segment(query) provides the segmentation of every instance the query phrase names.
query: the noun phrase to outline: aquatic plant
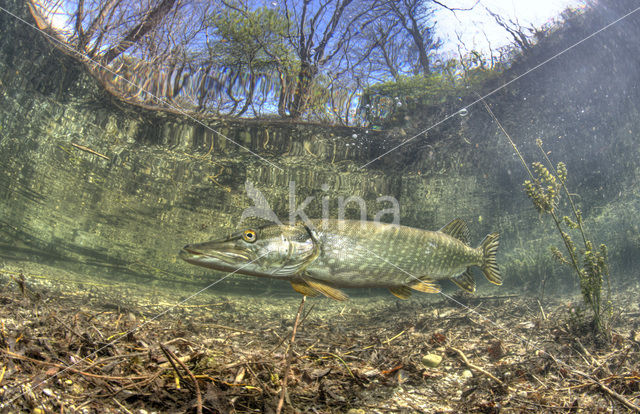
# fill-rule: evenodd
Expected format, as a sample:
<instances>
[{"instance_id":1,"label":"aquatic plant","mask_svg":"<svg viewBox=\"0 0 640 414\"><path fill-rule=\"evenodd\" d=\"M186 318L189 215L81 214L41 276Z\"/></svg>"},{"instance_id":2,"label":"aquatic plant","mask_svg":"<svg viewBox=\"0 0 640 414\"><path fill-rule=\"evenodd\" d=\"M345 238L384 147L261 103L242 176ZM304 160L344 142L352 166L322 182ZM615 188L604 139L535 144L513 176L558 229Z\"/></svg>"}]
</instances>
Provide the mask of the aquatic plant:
<instances>
[{"instance_id":1,"label":"aquatic plant","mask_svg":"<svg viewBox=\"0 0 640 414\"><path fill-rule=\"evenodd\" d=\"M572 196L567 187L567 169L564 162L559 162L555 167L542 147L542 139L536 139L536 144L546 165L540 162L533 162L530 168L515 143L497 119L487 104L483 101L485 107L508 140L529 176L530 180L525 180L523 184L524 190L540 214L545 214L551 217L565 247L568 258L556 247L551 247L551 254L558 262L570 266L576 273L585 305L591 309L594 318L593 325L594 331L610 337L609 322L612 312L608 259L608 250L606 244L600 244L599 248L594 248L594 244L585 231L582 213L575 203ZM562 192L565 196L567 203L570 208L570 214L563 214L559 203ZM579 250L569 232L578 232L582 245ZM607 298L606 305L602 303L603 283L606 279L607 289Z\"/></svg>"},{"instance_id":2,"label":"aquatic plant","mask_svg":"<svg viewBox=\"0 0 640 414\"><path fill-rule=\"evenodd\" d=\"M575 272L578 278L584 302L592 311L594 318L594 328L599 332L608 333L606 314L611 312L608 255L608 250L606 244L600 244L599 248L594 248L594 244L586 234L581 210L576 206L566 185L567 175L567 170L564 162L559 162L555 168L542 146L542 141L537 139L536 144L546 162L547 166L539 162L532 163L533 174L529 169L530 180L525 180L523 186L527 195L541 214L547 214L552 217L555 226L562 239L568 258L556 247L551 248L552 255L559 262L570 266ZM564 192L572 217L565 215L560 211L559 202L561 192ZM582 240L582 247L579 251L568 231L576 230ZM607 304L603 307L602 300L603 283L606 278L607 284Z\"/></svg>"}]
</instances>

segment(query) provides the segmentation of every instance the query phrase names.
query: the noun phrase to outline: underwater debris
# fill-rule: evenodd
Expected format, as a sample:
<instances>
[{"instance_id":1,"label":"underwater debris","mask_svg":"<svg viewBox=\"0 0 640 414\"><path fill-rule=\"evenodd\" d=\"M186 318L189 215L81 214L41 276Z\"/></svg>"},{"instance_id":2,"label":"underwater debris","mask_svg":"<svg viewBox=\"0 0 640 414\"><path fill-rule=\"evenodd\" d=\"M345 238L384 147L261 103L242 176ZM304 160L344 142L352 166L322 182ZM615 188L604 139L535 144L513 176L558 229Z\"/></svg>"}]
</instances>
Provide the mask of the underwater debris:
<instances>
[{"instance_id":1,"label":"underwater debris","mask_svg":"<svg viewBox=\"0 0 640 414\"><path fill-rule=\"evenodd\" d=\"M120 310L112 306L114 289L105 286L88 292L71 283L38 279L24 270L26 287L46 299L37 302L21 295L19 286L8 276L0 273L0 321L0 404L11 402L11 409L22 412L63 412L86 409L90 412L198 412L197 385L201 394L202 412L274 412L280 397L284 357L292 355L283 412L346 412L351 408L370 412L484 412L493 406L510 412L582 410L586 412L640 410L632 403L640 388L636 362L640 356L634 328L640 323L637 308L625 301L627 294L638 295L637 289L613 299L629 312L616 321L616 338L603 353L594 340L579 340L567 326L565 298L549 298L546 305L547 321L539 321L536 329L525 328L528 322L536 319L536 299L517 297L483 303L485 311L502 315L501 322L531 341L525 344L514 336L503 337L500 345L507 350L498 361L491 359L487 349L497 346L492 335L482 335L484 320L445 300L432 304L448 316L416 312L416 303L396 305L380 297L366 298L348 305L351 309L338 318L339 310L331 301L316 301L313 313L301 317L290 355L283 340L292 333L281 316L294 313L298 298L285 298L236 296L228 299L238 305L228 308L219 305L220 297L201 298L194 307L151 319L177 302L175 289L159 289L154 295L132 288ZM449 355L436 369L426 368L421 360L425 354ZM429 340L435 332L449 332L447 342ZM245 327L243 331L224 329L231 324ZM113 335L121 339L105 347ZM563 361L556 361L549 355L562 355ZM131 313L141 316L137 320L127 317ZM149 323L137 325L142 318Z\"/></svg>"}]
</instances>

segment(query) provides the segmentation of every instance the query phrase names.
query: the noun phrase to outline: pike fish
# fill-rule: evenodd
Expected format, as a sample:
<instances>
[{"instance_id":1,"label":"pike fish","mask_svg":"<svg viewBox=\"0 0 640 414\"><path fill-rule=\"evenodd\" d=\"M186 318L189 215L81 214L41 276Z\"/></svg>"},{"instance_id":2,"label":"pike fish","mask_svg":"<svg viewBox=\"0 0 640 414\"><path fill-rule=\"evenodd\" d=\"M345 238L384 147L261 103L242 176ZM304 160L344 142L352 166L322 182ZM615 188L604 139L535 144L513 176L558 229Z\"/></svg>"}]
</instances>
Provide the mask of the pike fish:
<instances>
[{"instance_id":1,"label":"pike fish","mask_svg":"<svg viewBox=\"0 0 640 414\"><path fill-rule=\"evenodd\" d=\"M463 220L456 218L436 232L399 225L353 220L311 220L309 224L273 225L245 229L223 239L184 246L179 256L189 263L217 270L255 276L287 280L297 292L309 296L321 294L336 300L347 300L347 296L340 288L384 287L400 299L407 299L413 290L431 293L439 293L438 280L449 279L466 291L475 292L476 284L469 267L477 265L492 284L501 285L502 280L496 260L499 233L491 233L475 248L470 246L468 228Z\"/></svg>"}]
</instances>

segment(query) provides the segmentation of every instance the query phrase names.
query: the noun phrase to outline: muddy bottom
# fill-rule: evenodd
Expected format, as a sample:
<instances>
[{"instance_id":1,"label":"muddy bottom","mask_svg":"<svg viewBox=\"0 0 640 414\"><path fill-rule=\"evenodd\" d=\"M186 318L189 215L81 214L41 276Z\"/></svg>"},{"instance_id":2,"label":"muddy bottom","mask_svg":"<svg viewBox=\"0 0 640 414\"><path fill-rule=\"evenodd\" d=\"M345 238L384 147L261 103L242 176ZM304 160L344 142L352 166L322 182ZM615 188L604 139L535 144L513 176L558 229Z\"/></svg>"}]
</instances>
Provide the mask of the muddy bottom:
<instances>
[{"instance_id":1,"label":"muddy bottom","mask_svg":"<svg viewBox=\"0 0 640 414\"><path fill-rule=\"evenodd\" d=\"M123 283L91 283L87 277L41 266L19 265L0 268L0 400L3 412L52 413L150 413L154 412L221 413L275 412L280 396L284 396L283 412L348 413L427 412L620 412L640 410L640 314L637 299L640 289L631 287L614 301L615 309L610 340L593 336L587 312L580 310L580 298L548 298L540 305L536 299L497 291L496 296L473 297L418 294L403 302L389 295L335 302L325 298L307 298L291 351L291 366L284 395L282 390L288 346L301 296L247 295L220 294L213 288L194 296L197 290L155 287L141 292L140 286Z\"/></svg>"}]
</instances>

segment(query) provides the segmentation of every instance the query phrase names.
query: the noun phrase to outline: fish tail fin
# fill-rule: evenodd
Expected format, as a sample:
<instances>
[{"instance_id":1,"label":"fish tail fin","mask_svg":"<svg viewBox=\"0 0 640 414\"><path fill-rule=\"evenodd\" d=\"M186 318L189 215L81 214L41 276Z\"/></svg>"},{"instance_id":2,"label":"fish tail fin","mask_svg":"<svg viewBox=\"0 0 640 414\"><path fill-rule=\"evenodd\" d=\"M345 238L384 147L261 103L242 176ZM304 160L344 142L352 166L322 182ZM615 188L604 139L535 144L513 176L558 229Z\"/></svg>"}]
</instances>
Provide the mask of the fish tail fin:
<instances>
[{"instance_id":1,"label":"fish tail fin","mask_svg":"<svg viewBox=\"0 0 640 414\"><path fill-rule=\"evenodd\" d=\"M483 256L483 261L480 267L487 280L492 283L498 285L502 285L502 279L496 259L496 255L499 243L499 233L492 233L487 235L481 243L480 246Z\"/></svg>"}]
</instances>

